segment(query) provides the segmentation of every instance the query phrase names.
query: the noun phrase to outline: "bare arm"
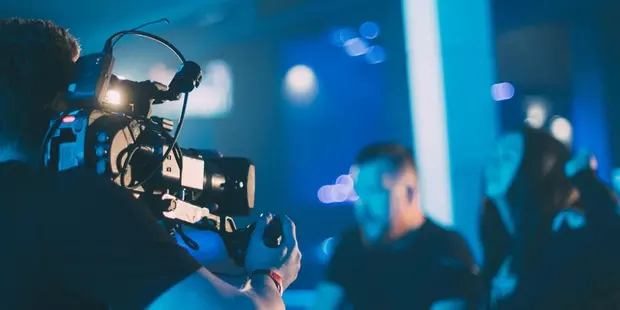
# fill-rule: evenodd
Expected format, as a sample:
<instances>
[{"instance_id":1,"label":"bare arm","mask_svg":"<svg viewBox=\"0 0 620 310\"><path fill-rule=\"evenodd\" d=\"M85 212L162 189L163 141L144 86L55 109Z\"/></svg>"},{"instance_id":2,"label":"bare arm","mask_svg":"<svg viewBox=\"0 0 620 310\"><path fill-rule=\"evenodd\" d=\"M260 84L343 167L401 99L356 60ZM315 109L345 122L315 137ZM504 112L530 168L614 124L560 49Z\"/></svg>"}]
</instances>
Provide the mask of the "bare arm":
<instances>
[{"instance_id":1,"label":"bare arm","mask_svg":"<svg viewBox=\"0 0 620 310\"><path fill-rule=\"evenodd\" d=\"M301 255L298 249L294 223L287 217L283 217L279 220L282 226L282 244L277 248L267 248L264 244L263 237L265 229L272 218L271 214L258 222L251 238L245 266L249 273L254 275L244 289L238 289L226 283L203 267L162 294L150 305L149 309L228 309L243 310L247 309L284 310L285 306L281 296L281 290L287 288L296 278L300 267ZM255 274L256 270L270 270L280 276L282 282L276 285L275 279L267 275Z\"/></svg>"},{"instance_id":2,"label":"bare arm","mask_svg":"<svg viewBox=\"0 0 620 310\"><path fill-rule=\"evenodd\" d=\"M207 270L185 250L181 248L157 222L147 207L135 199L131 194L107 180L82 170L58 174L54 196L59 201L72 194L72 201L64 203L64 208L58 212L50 208L46 209L45 217L51 225L47 226L42 237L46 244L46 259L53 267L50 276L57 278L70 290L105 303L112 309L243 309L264 309L275 310L284 309L283 301L273 279L263 276L254 276L248 287L242 290L226 283ZM273 269L282 275L284 285L280 286L283 290L296 278L301 258L294 235L294 224L287 219L283 232L286 244L276 249L265 248L262 238L266 221L260 221L250 242L246 263L253 263L257 268L248 271ZM99 220L87 221L83 218L95 218ZM77 250L76 244L86 244Z\"/></svg>"},{"instance_id":3,"label":"bare arm","mask_svg":"<svg viewBox=\"0 0 620 310\"><path fill-rule=\"evenodd\" d=\"M236 309L240 310L251 309L281 310L285 309L283 301L277 290L273 281L266 276L256 277L250 282L250 286L245 289L241 290L234 287L221 280L204 268L197 271L171 288L155 300L148 308L149 310L178 309L194 310L205 309Z\"/></svg>"}]
</instances>

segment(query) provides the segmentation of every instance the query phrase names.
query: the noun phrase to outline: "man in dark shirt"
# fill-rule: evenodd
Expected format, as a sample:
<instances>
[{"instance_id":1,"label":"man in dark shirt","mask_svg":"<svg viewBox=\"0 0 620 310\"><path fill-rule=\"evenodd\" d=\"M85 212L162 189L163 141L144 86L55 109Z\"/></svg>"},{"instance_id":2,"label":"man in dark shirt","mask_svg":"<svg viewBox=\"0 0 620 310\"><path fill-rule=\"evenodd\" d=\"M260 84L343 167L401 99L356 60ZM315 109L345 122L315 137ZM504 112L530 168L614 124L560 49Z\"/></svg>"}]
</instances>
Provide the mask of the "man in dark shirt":
<instances>
[{"instance_id":1,"label":"man in dark shirt","mask_svg":"<svg viewBox=\"0 0 620 310\"><path fill-rule=\"evenodd\" d=\"M247 287L241 290L227 284L205 269L184 250L158 225L154 216L128 192L88 171L72 170L60 173L47 173L41 170L40 147L54 109L59 107L70 80L74 62L79 57L79 48L75 39L66 30L51 23L38 20L0 19L0 192L2 197L0 223L0 233L5 236L0 261L0 309L270 309L285 309L280 293L296 279L301 257L296 242L294 223L283 217L283 245L276 249L265 247L262 236L271 216L264 217L258 224L250 242L245 266L250 279Z\"/></svg>"},{"instance_id":2,"label":"man in dark shirt","mask_svg":"<svg viewBox=\"0 0 620 310\"><path fill-rule=\"evenodd\" d=\"M417 192L417 175L412 153L402 146L393 144L370 145L361 151L352 168L355 190L360 199L354 205L358 227L345 233L341 239L329 264L325 281L318 286L315 307L322 310L339 309L349 305L356 309L468 309L476 302L478 284L475 265L470 251L464 240L456 233L440 227L425 217L420 207Z\"/></svg>"}]
</instances>

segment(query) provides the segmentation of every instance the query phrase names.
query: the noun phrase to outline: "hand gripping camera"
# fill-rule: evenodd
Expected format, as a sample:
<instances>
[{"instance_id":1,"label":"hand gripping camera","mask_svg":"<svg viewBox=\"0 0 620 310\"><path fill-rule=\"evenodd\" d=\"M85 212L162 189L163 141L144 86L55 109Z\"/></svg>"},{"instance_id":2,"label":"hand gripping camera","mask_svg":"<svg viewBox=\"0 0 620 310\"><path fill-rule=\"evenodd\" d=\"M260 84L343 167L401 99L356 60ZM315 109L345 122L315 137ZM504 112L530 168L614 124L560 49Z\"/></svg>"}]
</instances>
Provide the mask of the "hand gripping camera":
<instances>
[{"instance_id":1,"label":"hand gripping camera","mask_svg":"<svg viewBox=\"0 0 620 310\"><path fill-rule=\"evenodd\" d=\"M249 239L254 225L238 230L232 217L249 215L254 205L255 167L248 158L222 156L216 151L181 148L177 143L184 119L190 92L200 85L202 74L201 68L194 62L187 61L178 49L162 38L139 30L117 32L106 41L103 52L83 56L76 62L75 75L66 95L68 109L52 121L42 146L44 164L48 169L59 171L79 167L93 170L128 190L145 203L172 234L178 234L189 248L198 249L199 245L184 234L183 227L188 226L198 229L216 231L222 236L229 255L238 265L243 265ZM148 81L138 82L121 79L111 73L114 66L113 46L124 35L135 35L148 38L166 46L179 58L182 64L168 86L157 82ZM176 128L171 120L151 116L151 106L180 99L182 94L184 99L180 118ZM270 227L264 241L269 246L277 246L280 235L279 227Z\"/></svg>"}]
</instances>

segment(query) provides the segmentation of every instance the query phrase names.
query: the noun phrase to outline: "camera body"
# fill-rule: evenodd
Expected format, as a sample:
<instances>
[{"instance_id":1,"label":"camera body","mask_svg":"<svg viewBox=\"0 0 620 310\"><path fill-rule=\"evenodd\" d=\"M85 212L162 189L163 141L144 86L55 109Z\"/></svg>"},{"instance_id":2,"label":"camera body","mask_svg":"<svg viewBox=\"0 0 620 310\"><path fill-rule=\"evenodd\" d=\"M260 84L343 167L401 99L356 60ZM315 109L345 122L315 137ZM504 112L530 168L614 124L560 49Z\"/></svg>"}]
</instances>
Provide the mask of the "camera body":
<instances>
[{"instance_id":1,"label":"camera body","mask_svg":"<svg viewBox=\"0 0 620 310\"><path fill-rule=\"evenodd\" d=\"M44 156L45 165L50 169L60 171L78 167L89 169L112 180L120 186L129 189L137 195L172 195L197 206L208 207L212 213L227 216L248 216L254 204L254 181L255 167L249 159L236 157L222 157L215 151L179 148L163 157L172 144L169 137L162 133L172 129L172 122L161 118L152 118L148 120L137 119L123 114L93 110L82 109L73 111L62 118L58 127L50 138ZM148 179L145 183L135 186L138 181Z\"/></svg>"},{"instance_id":2,"label":"camera body","mask_svg":"<svg viewBox=\"0 0 620 310\"><path fill-rule=\"evenodd\" d=\"M185 61L176 48L171 48L183 63L168 86L157 82L148 81L138 82L120 79L112 74L114 59L112 55L112 42L127 33L149 37L165 45L171 45L161 38L142 32L132 30L115 34L107 42L102 53L86 55L77 60L74 80L70 85L65 98L69 109L52 121L42 147L43 161L47 168L54 171L81 168L92 170L130 191L152 211L172 234L178 234L190 248L196 249L200 247L183 233L183 226L189 226L197 229L216 231L222 236L229 255L238 265L243 265L253 225L238 230L232 217L249 215L254 205L254 191L255 169L253 164L248 158L234 157L224 157L216 151L182 148L177 145L178 136L183 122L189 92L199 86L202 78L201 70L197 63ZM176 127L171 120L151 116L151 105L179 99L183 93L185 97L183 109L174 136L170 134Z\"/></svg>"}]
</instances>

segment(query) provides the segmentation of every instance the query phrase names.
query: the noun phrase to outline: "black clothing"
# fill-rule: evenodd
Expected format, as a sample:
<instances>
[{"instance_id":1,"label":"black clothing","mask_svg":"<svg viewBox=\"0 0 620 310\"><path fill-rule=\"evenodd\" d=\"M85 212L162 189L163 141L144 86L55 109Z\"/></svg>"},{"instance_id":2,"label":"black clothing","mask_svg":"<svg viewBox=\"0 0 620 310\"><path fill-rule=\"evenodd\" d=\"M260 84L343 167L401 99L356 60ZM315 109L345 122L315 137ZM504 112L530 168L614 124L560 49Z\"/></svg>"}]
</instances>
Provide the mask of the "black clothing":
<instances>
[{"instance_id":1,"label":"black clothing","mask_svg":"<svg viewBox=\"0 0 620 310\"><path fill-rule=\"evenodd\" d=\"M356 310L366 309L381 310L391 309L395 310L404 309L410 310L429 309L434 301L452 299L464 299L471 302L477 297L478 280L472 255L465 241L457 233L446 230L427 220L424 225L406 237L406 246L398 250L393 249L369 250L363 246L359 229L354 229L345 233L335 251L327 271L326 280L344 288L347 299Z\"/></svg>"},{"instance_id":2,"label":"black clothing","mask_svg":"<svg viewBox=\"0 0 620 310\"><path fill-rule=\"evenodd\" d=\"M34 173L18 162L0 163L0 189L3 199L1 204L0 229L5 238L0 263L0 309L143 309L161 294L200 268L200 264L176 244L175 240L157 223L155 217L127 191L107 180L87 171L77 169L55 174L47 173Z\"/></svg>"},{"instance_id":3,"label":"black clothing","mask_svg":"<svg viewBox=\"0 0 620 310\"><path fill-rule=\"evenodd\" d=\"M620 235L620 221L616 200L613 195L596 176L593 171L589 170L578 173L572 181L579 191L586 218L586 225L582 228L561 234L555 238L534 269L520 281L514 294L502 305L501 309L522 309L535 310L542 309L591 310L620 309L619 297L620 287L620 249L618 242Z\"/></svg>"}]
</instances>

